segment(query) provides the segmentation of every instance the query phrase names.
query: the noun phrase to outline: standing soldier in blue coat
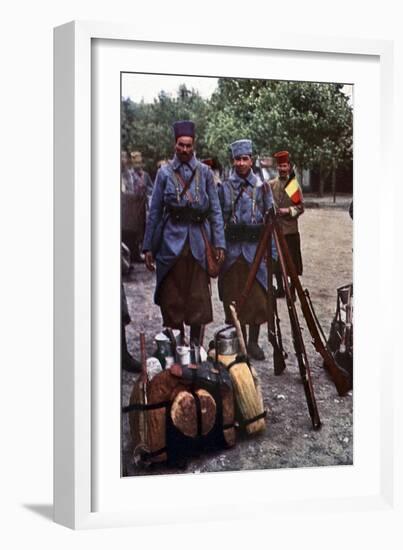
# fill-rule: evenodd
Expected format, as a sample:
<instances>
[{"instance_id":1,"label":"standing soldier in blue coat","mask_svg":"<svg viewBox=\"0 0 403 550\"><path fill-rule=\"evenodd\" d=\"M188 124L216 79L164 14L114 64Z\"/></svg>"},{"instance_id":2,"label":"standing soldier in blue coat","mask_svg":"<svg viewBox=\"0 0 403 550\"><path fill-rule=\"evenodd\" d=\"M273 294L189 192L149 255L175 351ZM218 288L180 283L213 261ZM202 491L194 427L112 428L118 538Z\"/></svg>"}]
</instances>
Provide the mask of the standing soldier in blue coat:
<instances>
[{"instance_id":1,"label":"standing soldier in blue coat","mask_svg":"<svg viewBox=\"0 0 403 550\"><path fill-rule=\"evenodd\" d=\"M264 215L272 206L272 194L269 186L263 183L252 171L252 141L247 139L242 139L231 144L233 163L233 169L230 176L222 185L219 190L219 196L223 212L227 247L225 261L219 279L219 293L224 306L225 315L227 324L232 322L229 306L233 301L238 300L245 286L250 267L253 262L264 220ZM263 261L259 267L256 278L248 297L240 314L240 321L246 342L246 325L249 324L249 338L247 347L248 353L254 359L263 360L265 356L258 343L260 325L268 321L267 300L267 264Z\"/></svg>"},{"instance_id":2,"label":"standing soldier in blue coat","mask_svg":"<svg viewBox=\"0 0 403 550\"><path fill-rule=\"evenodd\" d=\"M183 324L190 325L190 341L198 345L200 338L201 326L209 323L213 320L209 277L206 268L206 248L202 233L202 226L208 239L217 249L217 261L223 263L225 252L224 224L213 175L209 167L197 160L194 154L195 127L193 121L179 121L174 124L175 146L175 157L159 169L154 185L143 245L146 267L152 272L156 267L157 277L154 301L160 306L164 326L183 330Z\"/></svg>"}]
</instances>

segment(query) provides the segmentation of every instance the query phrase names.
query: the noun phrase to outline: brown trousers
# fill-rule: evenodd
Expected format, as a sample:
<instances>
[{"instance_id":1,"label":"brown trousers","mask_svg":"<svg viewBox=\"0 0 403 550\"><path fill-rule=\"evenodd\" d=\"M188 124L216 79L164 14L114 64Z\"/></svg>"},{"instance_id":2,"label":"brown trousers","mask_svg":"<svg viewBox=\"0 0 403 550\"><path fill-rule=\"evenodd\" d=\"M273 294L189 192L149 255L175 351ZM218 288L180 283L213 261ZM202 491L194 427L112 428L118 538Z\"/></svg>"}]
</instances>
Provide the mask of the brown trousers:
<instances>
[{"instance_id":1,"label":"brown trousers","mask_svg":"<svg viewBox=\"0 0 403 550\"><path fill-rule=\"evenodd\" d=\"M233 323L229 307L232 302L239 299L244 288L250 270L250 266L243 257L239 257L225 274L220 282L221 293L225 314L225 322L229 324ZM267 306L267 298L266 291L257 280L255 280L242 309L239 319L241 324L261 324L267 322L268 317Z\"/></svg>"},{"instance_id":2,"label":"brown trousers","mask_svg":"<svg viewBox=\"0 0 403 550\"><path fill-rule=\"evenodd\" d=\"M177 261L168 273L162 282L159 292L159 297L160 305L164 326L180 329L183 324L190 325L204 325L209 323L213 320L210 285L210 280L208 275L192 255L189 246L186 244L183 250Z\"/></svg>"}]
</instances>

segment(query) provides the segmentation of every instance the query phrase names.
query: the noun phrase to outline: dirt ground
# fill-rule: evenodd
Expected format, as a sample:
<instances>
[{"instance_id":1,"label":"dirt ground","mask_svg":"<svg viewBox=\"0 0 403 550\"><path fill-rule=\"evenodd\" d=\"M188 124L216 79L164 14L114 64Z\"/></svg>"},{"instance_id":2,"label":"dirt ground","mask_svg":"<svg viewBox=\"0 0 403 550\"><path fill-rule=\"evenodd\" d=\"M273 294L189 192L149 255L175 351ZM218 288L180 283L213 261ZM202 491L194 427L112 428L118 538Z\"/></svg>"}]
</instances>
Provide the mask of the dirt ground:
<instances>
[{"instance_id":1,"label":"dirt ground","mask_svg":"<svg viewBox=\"0 0 403 550\"><path fill-rule=\"evenodd\" d=\"M268 414L265 431L254 437L239 434L235 448L203 455L189 461L186 471L164 467L141 468L132 463L132 448L127 415L122 415L122 475L145 475L175 473L191 473L319 466L349 465L353 463L353 391L341 398L322 366L322 359L314 350L297 300L297 310L301 324L311 370L314 390L322 426L319 431L313 431L290 334L290 328L285 300L278 300L284 348L288 352L287 367L282 376L274 376L272 362L272 349L268 342L265 327L261 330L260 341L266 355L266 361L252 361L258 373ZM300 227L304 273L301 279L303 288L308 289L323 330L327 336L335 312L337 287L352 282L352 241L353 225L348 213L349 198L345 198L335 209L331 203L319 202L310 205L300 219ZM148 355L152 355L155 349L153 338L162 328L159 308L152 303L154 287L154 274L149 273L143 264L137 264L134 274L124 282L132 323L126 328L129 350L135 357L139 357L138 329L141 322L145 328ZM205 343L213 337L214 332L224 321L222 305L218 298L216 281L213 281L214 322L206 328ZM122 406L128 403L135 375L122 371Z\"/></svg>"}]
</instances>

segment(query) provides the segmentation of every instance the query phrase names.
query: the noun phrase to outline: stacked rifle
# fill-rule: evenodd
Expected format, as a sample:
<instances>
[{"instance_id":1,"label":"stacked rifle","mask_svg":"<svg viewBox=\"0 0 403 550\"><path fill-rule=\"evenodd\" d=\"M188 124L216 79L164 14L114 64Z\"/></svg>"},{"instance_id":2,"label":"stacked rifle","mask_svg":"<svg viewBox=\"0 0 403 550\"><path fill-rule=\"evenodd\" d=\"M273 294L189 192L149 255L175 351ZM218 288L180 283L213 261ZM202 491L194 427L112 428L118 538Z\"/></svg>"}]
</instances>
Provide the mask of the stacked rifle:
<instances>
[{"instance_id":1,"label":"stacked rifle","mask_svg":"<svg viewBox=\"0 0 403 550\"><path fill-rule=\"evenodd\" d=\"M322 356L324 365L333 381L340 396L345 395L352 387L351 380L346 374L345 370L340 367L328 347L307 290L302 289L301 284L281 228L276 218L275 210L271 209L266 215L264 227L260 237L255 256L245 287L237 304L238 315L240 314L254 282L259 266L265 256L268 266L268 290L267 295L269 316L268 329L268 339L273 348L273 355L274 371L276 375L281 374L285 368L285 360L287 355L283 349L279 319L272 285L271 254L273 238L276 247L283 280L294 348L305 393L309 413L313 427L316 431L321 427L321 423L313 389L310 367L289 280L295 289L300 303L301 309L310 333L315 350Z\"/></svg>"}]
</instances>

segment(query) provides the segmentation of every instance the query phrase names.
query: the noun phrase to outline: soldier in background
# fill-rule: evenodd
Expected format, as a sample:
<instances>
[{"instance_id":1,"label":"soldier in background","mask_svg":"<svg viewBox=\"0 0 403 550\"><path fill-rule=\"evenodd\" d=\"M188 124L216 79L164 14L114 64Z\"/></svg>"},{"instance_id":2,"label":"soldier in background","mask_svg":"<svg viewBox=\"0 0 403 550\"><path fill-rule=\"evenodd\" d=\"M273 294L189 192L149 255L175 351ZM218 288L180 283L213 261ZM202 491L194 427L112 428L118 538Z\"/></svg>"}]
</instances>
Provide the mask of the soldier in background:
<instances>
[{"instance_id":1,"label":"soldier in background","mask_svg":"<svg viewBox=\"0 0 403 550\"><path fill-rule=\"evenodd\" d=\"M130 158L127 151L123 150L121 152L121 192L128 192L132 187L132 177L130 169L131 169L131 163Z\"/></svg>"},{"instance_id":2,"label":"soldier in background","mask_svg":"<svg viewBox=\"0 0 403 550\"><path fill-rule=\"evenodd\" d=\"M217 186L221 185L221 174L220 165L217 159L215 158L206 158L202 160L203 163L210 167L213 173L214 178L214 182Z\"/></svg>"},{"instance_id":3,"label":"soldier in background","mask_svg":"<svg viewBox=\"0 0 403 550\"><path fill-rule=\"evenodd\" d=\"M137 151L133 151L130 156L131 158L131 167L133 175L133 187L134 192L141 192L145 187L146 198L147 196L147 202L146 206L148 211L150 199L152 194L153 186L153 182L150 176L143 168L144 164L141 152Z\"/></svg>"},{"instance_id":4,"label":"soldier in background","mask_svg":"<svg viewBox=\"0 0 403 550\"><path fill-rule=\"evenodd\" d=\"M273 194L273 198L279 222L282 229L293 261L298 275L302 275L303 268L298 220L299 216L304 212L304 208L302 192L295 175L290 162L288 151L281 151L274 154L277 163L278 177L270 180L269 184ZM285 296L284 286L282 276L278 262L276 262L275 273L277 284L276 297L281 298ZM295 301L295 289L291 284L291 291Z\"/></svg>"},{"instance_id":5,"label":"soldier in background","mask_svg":"<svg viewBox=\"0 0 403 550\"><path fill-rule=\"evenodd\" d=\"M141 255L141 251L150 196L152 192L153 184L149 174L143 170L143 164L141 152L136 151L131 153L129 161L126 152L122 152L122 241L129 247L131 254L131 264L143 261Z\"/></svg>"},{"instance_id":6,"label":"soldier in background","mask_svg":"<svg viewBox=\"0 0 403 550\"><path fill-rule=\"evenodd\" d=\"M167 159L160 159L157 163L157 170L158 170L168 162Z\"/></svg>"}]
</instances>

